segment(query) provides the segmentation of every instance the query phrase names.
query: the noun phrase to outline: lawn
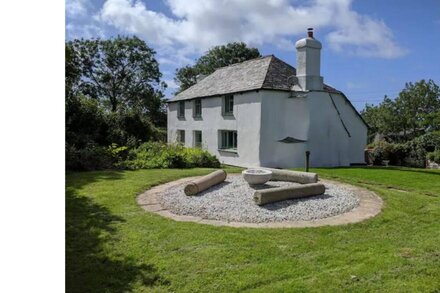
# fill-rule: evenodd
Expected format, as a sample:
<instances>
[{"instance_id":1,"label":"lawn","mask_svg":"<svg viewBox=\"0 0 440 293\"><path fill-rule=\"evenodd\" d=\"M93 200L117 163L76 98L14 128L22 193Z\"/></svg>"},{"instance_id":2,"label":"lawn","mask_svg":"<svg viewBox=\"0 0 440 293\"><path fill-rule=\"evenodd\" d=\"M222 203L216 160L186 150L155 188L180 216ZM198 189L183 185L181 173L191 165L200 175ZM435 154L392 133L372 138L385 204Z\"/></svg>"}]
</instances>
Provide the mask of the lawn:
<instances>
[{"instance_id":1,"label":"lawn","mask_svg":"<svg viewBox=\"0 0 440 293\"><path fill-rule=\"evenodd\" d=\"M440 292L440 172L414 169L380 168L337 168L333 169L313 169L323 177L340 180L368 188L376 192L384 199L385 205L382 213L376 217L361 223L344 226L296 229L262 229L218 227L193 223L176 222L144 211L135 202L136 195L152 186L183 177L207 174L211 169L115 171L68 173L66 192L66 288L68 292L122 292L126 291L143 292L236 292L240 291L271 292L297 291L302 292L368 292L372 291L391 292Z\"/></svg>"}]
</instances>

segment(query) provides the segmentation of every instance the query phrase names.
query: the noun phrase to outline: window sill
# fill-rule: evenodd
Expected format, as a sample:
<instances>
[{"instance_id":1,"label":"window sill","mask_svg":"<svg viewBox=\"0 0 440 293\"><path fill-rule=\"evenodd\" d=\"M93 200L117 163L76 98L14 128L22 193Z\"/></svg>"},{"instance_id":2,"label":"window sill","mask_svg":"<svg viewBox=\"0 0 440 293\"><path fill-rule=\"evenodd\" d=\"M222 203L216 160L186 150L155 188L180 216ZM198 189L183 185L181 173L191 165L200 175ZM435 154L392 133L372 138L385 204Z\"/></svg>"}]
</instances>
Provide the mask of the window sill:
<instances>
[{"instance_id":1,"label":"window sill","mask_svg":"<svg viewBox=\"0 0 440 293\"><path fill-rule=\"evenodd\" d=\"M237 149L218 149L218 151L223 152L233 153L237 154L237 152L238 154Z\"/></svg>"}]
</instances>

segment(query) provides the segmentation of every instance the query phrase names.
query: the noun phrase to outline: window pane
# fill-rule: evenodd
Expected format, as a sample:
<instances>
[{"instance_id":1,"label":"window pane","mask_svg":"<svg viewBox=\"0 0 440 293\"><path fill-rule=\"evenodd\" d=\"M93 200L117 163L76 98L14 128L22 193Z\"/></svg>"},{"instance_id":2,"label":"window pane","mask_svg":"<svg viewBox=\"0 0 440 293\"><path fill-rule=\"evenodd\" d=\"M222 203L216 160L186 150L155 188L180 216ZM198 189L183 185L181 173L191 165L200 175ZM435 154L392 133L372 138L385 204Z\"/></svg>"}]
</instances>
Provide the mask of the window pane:
<instances>
[{"instance_id":1,"label":"window pane","mask_svg":"<svg viewBox=\"0 0 440 293\"><path fill-rule=\"evenodd\" d=\"M202 112L201 99L196 99L194 103L194 115L197 117L201 116Z\"/></svg>"},{"instance_id":2,"label":"window pane","mask_svg":"<svg viewBox=\"0 0 440 293\"><path fill-rule=\"evenodd\" d=\"M183 143L184 145L185 141L185 131L183 130L178 130L177 140L179 143Z\"/></svg>"},{"instance_id":3,"label":"window pane","mask_svg":"<svg viewBox=\"0 0 440 293\"><path fill-rule=\"evenodd\" d=\"M232 114L233 112L233 104L234 104L233 100L233 96L231 95L226 95L224 99L224 113L227 114Z\"/></svg>"},{"instance_id":4,"label":"window pane","mask_svg":"<svg viewBox=\"0 0 440 293\"><path fill-rule=\"evenodd\" d=\"M184 117L185 111L185 104L184 104L185 102L184 101L180 101L179 104L178 114L180 117Z\"/></svg>"},{"instance_id":5,"label":"window pane","mask_svg":"<svg viewBox=\"0 0 440 293\"><path fill-rule=\"evenodd\" d=\"M223 130L225 131L221 131L221 133L220 140L221 138L220 147L223 149L237 149L237 131L229 131Z\"/></svg>"},{"instance_id":6,"label":"window pane","mask_svg":"<svg viewBox=\"0 0 440 293\"><path fill-rule=\"evenodd\" d=\"M194 131L194 145L197 147L201 147L202 143L202 132L200 131Z\"/></svg>"}]
</instances>

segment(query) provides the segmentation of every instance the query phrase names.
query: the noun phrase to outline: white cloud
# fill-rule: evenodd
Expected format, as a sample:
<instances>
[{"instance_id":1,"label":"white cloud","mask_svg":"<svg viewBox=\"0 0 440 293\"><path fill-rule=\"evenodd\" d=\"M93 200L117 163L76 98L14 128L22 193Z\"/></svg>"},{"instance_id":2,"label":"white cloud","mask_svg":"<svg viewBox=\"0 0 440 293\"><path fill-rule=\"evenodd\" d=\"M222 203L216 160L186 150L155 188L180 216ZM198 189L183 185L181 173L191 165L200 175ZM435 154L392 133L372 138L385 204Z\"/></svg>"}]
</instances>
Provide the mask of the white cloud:
<instances>
[{"instance_id":1,"label":"white cloud","mask_svg":"<svg viewBox=\"0 0 440 293\"><path fill-rule=\"evenodd\" d=\"M66 4L65 8L66 10L66 14L71 17L75 17L82 16L86 15L87 13L89 2L86 0L66 0Z\"/></svg>"},{"instance_id":2,"label":"white cloud","mask_svg":"<svg viewBox=\"0 0 440 293\"><path fill-rule=\"evenodd\" d=\"M98 38L103 38L106 36L105 32L100 26L95 23L81 24L74 23L70 23L66 25L66 32L70 39L76 39L83 38L87 39Z\"/></svg>"},{"instance_id":3,"label":"white cloud","mask_svg":"<svg viewBox=\"0 0 440 293\"><path fill-rule=\"evenodd\" d=\"M362 15L352 10L351 5L352 0L314 0L305 2L282 0L194 0L190 2L186 0L167 0L166 3L171 12L172 17L150 10L143 2L134 0L107 0L104 4L98 15L97 19L103 23L114 27L122 32L138 35L167 53L162 58L167 61L179 63L188 61L188 56L208 50L210 47L232 41L243 41L251 45L273 44L279 47L291 48L293 40L305 34L306 28L311 26L317 29L317 35L324 31L328 32L324 39L332 50L361 56L387 58L396 58L405 54L406 50L400 47L395 41L391 30L382 20L374 19L366 15Z\"/></svg>"},{"instance_id":4,"label":"white cloud","mask_svg":"<svg viewBox=\"0 0 440 293\"><path fill-rule=\"evenodd\" d=\"M166 79L164 80L167 85L169 89L175 90L179 88L179 85L172 79Z\"/></svg>"}]
</instances>

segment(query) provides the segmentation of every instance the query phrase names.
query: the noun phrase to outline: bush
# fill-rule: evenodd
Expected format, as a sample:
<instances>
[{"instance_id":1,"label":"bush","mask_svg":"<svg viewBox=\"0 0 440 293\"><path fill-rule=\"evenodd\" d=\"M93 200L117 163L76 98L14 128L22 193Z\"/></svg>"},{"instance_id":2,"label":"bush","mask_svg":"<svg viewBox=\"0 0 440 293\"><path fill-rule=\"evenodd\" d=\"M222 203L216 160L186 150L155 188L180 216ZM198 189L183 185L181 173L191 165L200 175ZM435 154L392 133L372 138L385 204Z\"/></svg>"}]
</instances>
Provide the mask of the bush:
<instances>
[{"instance_id":1,"label":"bush","mask_svg":"<svg viewBox=\"0 0 440 293\"><path fill-rule=\"evenodd\" d=\"M371 153L372 158L374 166L375 165L382 165L382 161L385 160L390 160L390 163L392 163L391 160L392 157L394 152L394 145L385 141L379 141L372 144L371 143L371 147L373 147L373 151Z\"/></svg>"},{"instance_id":2,"label":"bush","mask_svg":"<svg viewBox=\"0 0 440 293\"><path fill-rule=\"evenodd\" d=\"M380 166L383 160L390 160L390 164L400 166L417 167L421 168L425 167L425 162L427 157L427 153L432 152L437 149L440 149L440 132L431 132L416 138L403 144L394 144L383 141L376 142L372 144L373 150L371 153L373 160L373 164Z\"/></svg>"},{"instance_id":3,"label":"bush","mask_svg":"<svg viewBox=\"0 0 440 293\"><path fill-rule=\"evenodd\" d=\"M204 150L196 148L186 148L178 144L169 145L159 142L147 142L129 151L127 160L122 162L118 165L123 168L132 169L170 168L182 168L205 167L219 167L220 164L217 158Z\"/></svg>"},{"instance_id":4,"label":"bush","mask_svg":"<svg viewBox=\"0 0 440 293\"><path fill-rule=\"evenodd\" d=\"M125 145L129 147L136 147L140 145L140 143L151 140L156 141L163 139L163 131L161 131L154 126L144 114L134 110L119 110L121 111L106 114L105 119L107 127L107 132L105 137L107 144L116 143L119 145Z\"/></svg>"},{"instance_id":5,"label":"bush","mask_svg":"<svg viewBox=\"0 0 440 293\"><path fill-rule=\"evenodd\" d=\"M427 159L436 163L440 164L440 150L435 150L437 151L427 153Z\"/></svg>"},{"instance_id":6,"label":"bush","mask_svg":"<svg viewBox=\"0 0 440 293\"><path fill-rule=\"evenodd\" d=\"M113 159L107 150L107 148L96 145L97 144L90 143L84 147L78 148L74 145L66 144L66 169L71 170L77 170L84 171L113 168Z\"/></svg>"}]
</instances>

